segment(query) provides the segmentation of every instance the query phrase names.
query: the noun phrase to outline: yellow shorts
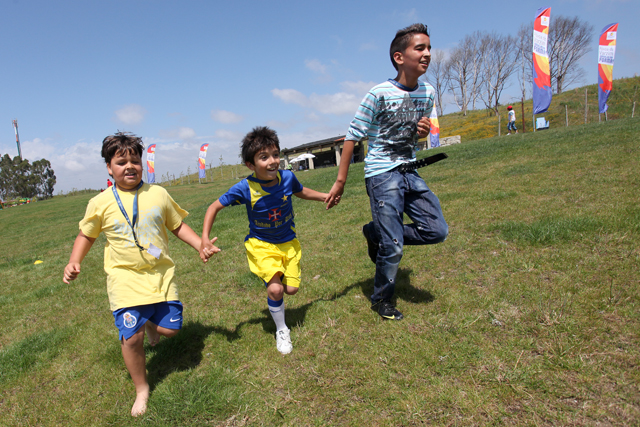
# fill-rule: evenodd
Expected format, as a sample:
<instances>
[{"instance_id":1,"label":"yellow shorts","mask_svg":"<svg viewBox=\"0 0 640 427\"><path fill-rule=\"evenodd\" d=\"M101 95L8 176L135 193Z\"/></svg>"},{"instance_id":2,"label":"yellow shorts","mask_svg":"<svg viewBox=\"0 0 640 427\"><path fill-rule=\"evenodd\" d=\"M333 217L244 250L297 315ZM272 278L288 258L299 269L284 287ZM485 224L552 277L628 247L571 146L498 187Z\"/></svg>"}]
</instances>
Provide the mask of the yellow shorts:
<instances>
[{"instance_id":1,"label":"yellow shorts","mask_svg":"<svg viewBox=\"0 0 640 427\"><path fill-rule=\"evenodd\" d=\"M277 274L283 276L281 280L283 284L296 288L300 287L301 277L300 261L301 257L301 248L298 240L294 239L288 242L277 244L270 243L254 238L250 238L245 241L245 246L250 269L255 274L263 280L266 284Z\"/></svg>"}]
</instances>

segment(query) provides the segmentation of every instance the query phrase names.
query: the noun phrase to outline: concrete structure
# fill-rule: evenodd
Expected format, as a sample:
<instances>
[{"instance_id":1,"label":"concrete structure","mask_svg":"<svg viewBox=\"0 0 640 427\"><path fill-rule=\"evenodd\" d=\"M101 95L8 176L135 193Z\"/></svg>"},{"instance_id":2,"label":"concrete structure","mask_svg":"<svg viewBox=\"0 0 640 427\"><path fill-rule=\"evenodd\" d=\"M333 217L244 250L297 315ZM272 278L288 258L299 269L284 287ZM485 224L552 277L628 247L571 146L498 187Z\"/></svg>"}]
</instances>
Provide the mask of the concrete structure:
<instances>
[{"instance_id":1,"label":"concrete structure","mask_svg":"<svg viewBox=\"0 0 640 427\"><path fill-rule=\"evenodd\" d=\"M345 137L346 136L342 135L334 137L312 142L289 149L285 149L281 150L281 156L284 162L283 167L287 168L290 163L290 160L295 158L302 154L307 153L313 154L316 157L304 161L305 168L312 169L339 165ZM356 144L354 151L354 163L363 161L365 154L365 142L360 142ZM294 164L296 170L298 165Z\"/></svg>"},{"instance_id":2,"label":"concrete structure","mask_svg":"<svg viewBox=\"0 0 640 427\"><path fill-rule=\"evenodd\" d=\"M312 154L316 157L303 161L304 168L313 169L339 165L345 138L345 135L338 136L304 144L294 148L281 150L282 168L287 168L291 160L306 152ZM353 163L363 162L366 154L366 140L357 143L354 150L354 156ZM448 137L441 137L440 142L441 146L456 144L461 142L460 135ZM420 140L418 144L419 149L430 149L430 136ZM293 164L293 168L297 170L299 163Z\"/></svg>"}]
</instances>

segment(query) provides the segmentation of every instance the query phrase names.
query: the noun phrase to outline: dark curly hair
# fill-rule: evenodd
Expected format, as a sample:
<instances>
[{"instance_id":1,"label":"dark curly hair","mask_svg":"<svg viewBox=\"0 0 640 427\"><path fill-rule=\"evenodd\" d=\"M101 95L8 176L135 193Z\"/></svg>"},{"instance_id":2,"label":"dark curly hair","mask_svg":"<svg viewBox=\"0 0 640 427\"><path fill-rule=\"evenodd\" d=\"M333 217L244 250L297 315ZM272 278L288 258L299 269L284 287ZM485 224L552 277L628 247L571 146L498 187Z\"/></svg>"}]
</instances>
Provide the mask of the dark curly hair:
<instances>
[{"instance_id":1,"label":"dark curly hair","mask_svg":"<svg viewBox=\"0 0 640 427\"><path fill-rule=\"evenodd\" d=\"M260 126L252 129L243 139L241 143L241 154L243 162L248 162L254 165L254 158L257 153L266 148L275 147L280 150L279 140L276 132L268 127L264 126Z\"/></svg>"}]
</instances>

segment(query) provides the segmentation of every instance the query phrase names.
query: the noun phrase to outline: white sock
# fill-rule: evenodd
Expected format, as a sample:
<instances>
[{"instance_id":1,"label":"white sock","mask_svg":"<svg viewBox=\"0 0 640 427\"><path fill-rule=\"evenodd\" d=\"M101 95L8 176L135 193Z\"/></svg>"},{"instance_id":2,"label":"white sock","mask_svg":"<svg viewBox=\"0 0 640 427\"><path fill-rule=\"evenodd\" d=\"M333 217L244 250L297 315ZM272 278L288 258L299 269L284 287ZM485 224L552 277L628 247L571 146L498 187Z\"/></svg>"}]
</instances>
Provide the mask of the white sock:
<instances>
[{"instance_id":1,"label":"white sock","mask_svg":"<svg viewBox=\"0 0 640 427\"><path fill-rule=\"evenodd\" d=\"M268 299L269 310L274 321L276 325L277 331L279 331L287 328L285 321L285 311L284 298L278 301L274 301L269 298Z\"/></svg>"}]
</instances>

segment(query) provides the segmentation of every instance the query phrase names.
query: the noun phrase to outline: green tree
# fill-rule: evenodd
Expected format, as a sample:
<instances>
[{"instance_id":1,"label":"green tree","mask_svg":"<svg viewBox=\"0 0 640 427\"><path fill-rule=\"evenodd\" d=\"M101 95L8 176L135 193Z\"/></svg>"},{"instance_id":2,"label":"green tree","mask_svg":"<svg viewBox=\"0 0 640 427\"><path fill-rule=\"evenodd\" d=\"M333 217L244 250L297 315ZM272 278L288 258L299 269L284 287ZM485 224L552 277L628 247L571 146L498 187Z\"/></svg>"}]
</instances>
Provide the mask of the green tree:
<instances>
[{"instance_id":1,"label":"green tree","mask_svg":"<svg viewBox=\"0 0 640 427\"><path fill-rule=\"evenodd\" d=\"M49 161L45 159L38 160L31 164L25 159L21 159L18 155L12 159L6 153L0 160L0 195L4 200L19 197L31 198L37 196L44 198L52 197L54 186L56 182L56 177Z\"/></svg>"},{"instance_id":2,"label":"green tree","mask_svg":"<svg viewBox=\"0 0 640 427\"><path fill-rule=\"evenodd\" d=\"M45 159L35 161L32 165L32 176L34 185L37 187L37 195L42 198L49 198L53 196L54 185L56 184L56 177L49 161Z\"/></svg>"}]
</instances>

